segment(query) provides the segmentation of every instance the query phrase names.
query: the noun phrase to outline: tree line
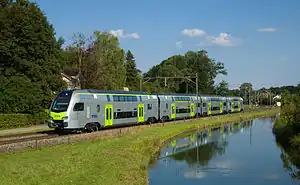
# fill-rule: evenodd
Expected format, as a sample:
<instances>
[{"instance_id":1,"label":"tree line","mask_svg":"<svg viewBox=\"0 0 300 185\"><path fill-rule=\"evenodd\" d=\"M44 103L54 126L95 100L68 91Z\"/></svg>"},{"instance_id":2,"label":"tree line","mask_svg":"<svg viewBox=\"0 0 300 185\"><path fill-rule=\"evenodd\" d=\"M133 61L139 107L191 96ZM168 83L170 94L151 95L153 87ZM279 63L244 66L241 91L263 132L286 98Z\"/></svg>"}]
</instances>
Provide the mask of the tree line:
<instances>
[{"instance_id":1,"label":"tree line","mask_svg":"<svg viewBox=\"0 0 300 185\"><path fill-rule=\"evenodd\" d=\"M192 93L196 93L195 76L197 72L199 78L198 83L199 93L203 94L230 95L243 96L243 91L242 87L237 91L229 90L227 81L223 81L218 84L215 83L215 78L219 75L228 75L223 63L212 59L205 50L195 51L189 51L183 55L175 55L168 58L144 73L137 69L134 55L130 50L126 51L120 47L119 39L106 31L95 31L89 38L81 33L75 33L71 44L63 48L65 42L63 38L56 38L54 28L48 21L44 14L37 4L26 0L0 0L0 14L0 57L1 61L0 66L0 99L1 103L0 110L1 113L34 113L39 112L48 107L57 92L67 88L66 84L62 79L61 72L75 77L75 81L80 88L112 90L123 90L124 86L134 91L163 92ZM163 77L173 77L166 80L162 79L157 79L158 76ZM192 79L177 78L176 77L190 76ZM144 79L148 79L147 83Z\"/></svg>"}]
</instances>

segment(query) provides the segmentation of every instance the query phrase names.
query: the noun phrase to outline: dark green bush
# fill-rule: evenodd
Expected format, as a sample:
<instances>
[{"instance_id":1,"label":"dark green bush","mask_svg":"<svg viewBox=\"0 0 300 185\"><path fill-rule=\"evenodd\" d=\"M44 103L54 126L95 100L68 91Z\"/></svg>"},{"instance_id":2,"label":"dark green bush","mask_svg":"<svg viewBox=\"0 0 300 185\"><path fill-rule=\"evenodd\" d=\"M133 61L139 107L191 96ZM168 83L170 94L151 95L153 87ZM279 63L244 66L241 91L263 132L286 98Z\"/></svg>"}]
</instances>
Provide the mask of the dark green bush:
<instances>
[{"instance_id":1,"label":"dark green bush","mask_svg":"<svg viewBox=\"0 0 300 185\"><path fill-rule=\"evenodd\" d=\"M43 113L33 114L0 114L0 130L13 128L26 127L34 125L43 124L44 122L47 118L47 113L45 112L41 112Z\"/></svg>"}]
</instances>

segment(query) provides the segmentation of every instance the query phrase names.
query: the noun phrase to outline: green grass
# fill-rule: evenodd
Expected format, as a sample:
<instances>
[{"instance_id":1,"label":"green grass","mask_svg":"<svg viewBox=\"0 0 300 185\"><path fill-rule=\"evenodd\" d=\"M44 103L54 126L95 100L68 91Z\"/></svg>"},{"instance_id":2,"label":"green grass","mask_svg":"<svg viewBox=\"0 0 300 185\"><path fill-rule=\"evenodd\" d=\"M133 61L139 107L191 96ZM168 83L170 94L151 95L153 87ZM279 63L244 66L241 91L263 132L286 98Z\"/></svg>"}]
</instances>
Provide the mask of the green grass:
<instances>
[{"instance_id":1,"label":"green grass","mask_svg":"<svg viewBox=\"0 0 300 185\"><path fill-rule=\"evenodd\" d=\"M40 185L45 184L83 184L90 185L94 184L101 185L142 185L148 183L147 174L147 165L152 155L158 151L163 140L168 138L187 129L208 126L215 126L226 123L252 119L256 117L270 116L277 113L280 109L274 109L261 112L252 112L229 115L223 118L213 117L207 120L200 120L178 124L171 124L159 127L153 127L147 128L135 134L107 139L99 141L84 141L67 145L59 145L51 147L47 147L37 150L28 150L21 152L6 154L0 154L0 163L1 175L0 173L1 184L9 185L22 184L31 185L36 184Z\"/></svg>"}]
</instances>

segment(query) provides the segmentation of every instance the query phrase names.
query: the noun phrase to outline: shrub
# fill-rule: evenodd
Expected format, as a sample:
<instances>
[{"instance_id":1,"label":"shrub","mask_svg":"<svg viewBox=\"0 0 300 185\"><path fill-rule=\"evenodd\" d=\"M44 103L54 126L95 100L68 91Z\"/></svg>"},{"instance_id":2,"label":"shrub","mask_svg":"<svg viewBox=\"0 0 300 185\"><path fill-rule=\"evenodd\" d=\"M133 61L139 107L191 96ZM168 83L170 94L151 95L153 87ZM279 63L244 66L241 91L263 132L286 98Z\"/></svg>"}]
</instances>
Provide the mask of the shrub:
<instances>
[{"instance_id":1,"label":"shrub","mask_svg":"<svg viewBox=\"0 0 300 185\"><path fill-rule=\"evenodd\" d=\"M42 113L32 114L0 114L0 130L5 129L15 128L22 127L26 127L34 125L42 124L47 118L47 113L45 112L40 112Z\"/></svg>"}]
</instances>

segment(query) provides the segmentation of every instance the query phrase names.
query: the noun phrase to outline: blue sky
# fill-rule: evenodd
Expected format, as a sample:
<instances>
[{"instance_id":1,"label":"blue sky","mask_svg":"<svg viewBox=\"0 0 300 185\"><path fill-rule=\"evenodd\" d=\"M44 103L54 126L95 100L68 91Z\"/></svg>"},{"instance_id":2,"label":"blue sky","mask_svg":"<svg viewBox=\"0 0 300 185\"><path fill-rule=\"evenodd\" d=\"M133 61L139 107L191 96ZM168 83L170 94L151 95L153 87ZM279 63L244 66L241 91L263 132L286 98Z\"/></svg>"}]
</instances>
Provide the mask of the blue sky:
<instances>
[{"instance_id":1,"label":"blue sky","mask_svg":"<svg viewBox=\"0 0 300 185\"><path fill-rule=\"evenodd\" d=\"M207 50L209 56L224 63L228 72L228 76L218 76L216 81L227 80L230 88L236 88L240 83L251 82L255 88L285 85L294 85L300 82L300 63L299 59L300 45L300 10L300 1L296 0L285 1L273 0L212 0L208 1L198 0L145 0L115 1L93 0L84 1L74 0L35 0L46 15L50 23L54 25L57 37L61 36L70 44L74 32L80 32L90 36L95 30L110 31L119 36L121 47L126 50L130 49L136 57L137 67L144 72L154 65L175 54L183 54L189 50L195 51L201 49Z\"/></svg>"}]
</instances>

